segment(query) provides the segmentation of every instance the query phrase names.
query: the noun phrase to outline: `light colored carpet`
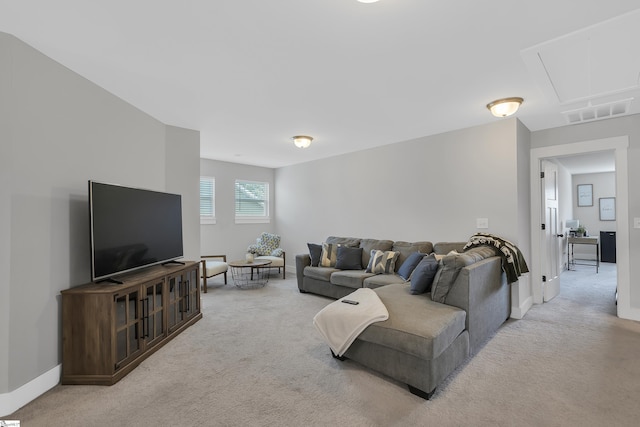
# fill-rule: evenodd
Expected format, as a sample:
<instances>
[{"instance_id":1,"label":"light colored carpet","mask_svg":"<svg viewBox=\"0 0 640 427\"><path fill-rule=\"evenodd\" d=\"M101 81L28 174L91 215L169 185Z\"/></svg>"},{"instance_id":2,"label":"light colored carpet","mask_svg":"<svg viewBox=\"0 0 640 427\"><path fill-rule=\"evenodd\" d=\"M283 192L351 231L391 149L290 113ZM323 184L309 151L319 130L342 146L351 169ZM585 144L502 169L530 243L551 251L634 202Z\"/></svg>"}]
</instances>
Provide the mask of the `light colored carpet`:
<instances>
[{"instance_id":1,"label":"light colored carpet","mask_svg":"<svg viewBox=\"0 0 640 427\"><path fill-rule=\"evenodd\" d=\"M266 288L249 290L215 284L202 297L204 318L169 343L114 386L59 386L6 418L22 420L22 427L43 426L310 426L323 425L384 426L636 426L640 417L640 323L615 318L613 265L606 263L598 276L588 267L562 274L562 294L547 304L534 306L523 320L509 320L475 357L471 358L440 387L430 402L410 394L405 386L350 362L334 360L312 324L312 316L332 300L298 292L293 273L286 281L274 275Z\"/></svg>"}]
</instances>

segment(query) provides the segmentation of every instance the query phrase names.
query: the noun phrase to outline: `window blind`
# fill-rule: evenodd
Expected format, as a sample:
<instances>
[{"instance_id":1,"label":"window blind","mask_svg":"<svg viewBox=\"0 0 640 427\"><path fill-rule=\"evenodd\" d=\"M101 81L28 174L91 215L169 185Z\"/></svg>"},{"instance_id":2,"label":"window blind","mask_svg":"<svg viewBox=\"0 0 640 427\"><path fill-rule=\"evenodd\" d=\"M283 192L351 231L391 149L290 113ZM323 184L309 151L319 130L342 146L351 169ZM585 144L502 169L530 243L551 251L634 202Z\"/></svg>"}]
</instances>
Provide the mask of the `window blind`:
<instances>
[{"instance_id":1,"label":"window blind","mask_svg":"<svg viewBox=\"0 0 640 427\"><path fill-rule=\"evenodd\" d=\"M236 217L260 217L264 218L268 217L269 188L269 184L265 182L242 181L238 180L235 183L235 199Z\"/></svg>"},{"instance_id":2,"label":"window blind","mask_svg":"<svg viewBox=\"0 0 640 427\"><path fill-rule=\"evenodd\" d=\"M200 213L201 219L207 218L210 219L215 218L215 178L211 177L200 177Z\"/></svg>"}]
</instances>

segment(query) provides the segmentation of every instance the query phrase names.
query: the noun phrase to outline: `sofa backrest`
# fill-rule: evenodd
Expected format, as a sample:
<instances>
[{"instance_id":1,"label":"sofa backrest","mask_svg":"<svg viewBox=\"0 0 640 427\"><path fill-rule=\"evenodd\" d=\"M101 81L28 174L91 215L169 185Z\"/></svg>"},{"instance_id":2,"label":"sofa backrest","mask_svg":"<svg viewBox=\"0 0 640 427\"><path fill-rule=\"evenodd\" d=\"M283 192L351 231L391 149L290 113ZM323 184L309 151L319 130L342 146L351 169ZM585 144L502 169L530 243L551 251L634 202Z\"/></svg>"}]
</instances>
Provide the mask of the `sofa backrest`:
<instances>
[{"instance_id":1,"label":"sofa backrest","mask_svg":"<svg viewBox=\"0 0 640 427\"><path fill-rule=\"evenodd\" d=\"M507 283L505 274L502 270L500 256L492 256L466 266L461 269L449 291L445 300L445 304L460 308L468 312L465 320L466 328L469 332L470 348L471 354L476 353L486 339L511 315L511 287Z\"/></svg>"},{"instance_id":2,"label":"sofa backrest","mask_svg":"<svg viewBox=\"0 0 640 427\"><path fill-rule=\"evenodd\" d=\"M465 246L466 242L439 242L434 245L434 250L435 254L440 255L445 255L454 250L460 253L464 252L463 251L463 247Z\"/></svg>"},{"instance_id":3,"label":"sofa backrest","mask_svg":"<svg viewBox=\"0 0 640 427\"><path fill-rule=\"evenodd\" d=\"M354 247L360 247L363 249L362 254L362 267L366 268L370 260L370 254L372 250L389 251L395 251L400 252L395 264L395 272L399 269L409 255L414 252L419 252L428 254L433 252L433 244L428 241L411 242L377 239L329 236L326 240L326 243L335 244L339 244Z\"/></svg>"},{"instance_id":4,"label":"sofa backrest","mask_svg":"<svg viewBox=\"0 0 640 427\"><path fill-rule=\"evenodd\" d=\"M362 256L362 264L363 268L367 267L370 261L371 253L372 250L388 251L392 250L393 244L394 242L390 240L366 239L362 239L359 246L363 249Z\"/></svg>"},{"instance_id":5,"label":"sofa backrest","mask_svg":"<svg viewBox=\"0 0 640 427\"><path fill-rule=\"evenodd\" d=\"M430 254L433 250L433 244L428 241L411 242L399 241L395 241L391 250L399 252L399 256L396 261L395 268L396 273L410 254L416 252Z\"/></svg>"}]
</instances>

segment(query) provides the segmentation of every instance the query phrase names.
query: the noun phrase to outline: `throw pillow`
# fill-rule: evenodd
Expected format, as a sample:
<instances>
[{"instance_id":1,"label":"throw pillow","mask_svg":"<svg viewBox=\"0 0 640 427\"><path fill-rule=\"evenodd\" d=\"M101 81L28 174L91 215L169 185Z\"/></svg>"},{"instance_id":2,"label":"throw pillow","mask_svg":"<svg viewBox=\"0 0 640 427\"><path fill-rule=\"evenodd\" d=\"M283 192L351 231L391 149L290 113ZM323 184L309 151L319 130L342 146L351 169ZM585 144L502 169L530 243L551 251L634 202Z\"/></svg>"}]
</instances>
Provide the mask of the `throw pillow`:
<instances>
[{"instance_id":1,"label":"throw pillow","mask_svg":"<svg viewBox=\"0 0 640 427\"><path fill-rule=\"evenodd\" d=\"M473 263L478 257L465 254L459 254L456 252L449 252L440 262L440 266L434 279L431 291L431 299L436 302L444 303L448 294L460 271L464 267Z\"/></svg>"},{"instance_id":2,"label":"throw pillow","mask_svg":"<svg viewBox=\"0 0 640 427\"><path fill-rule=\"evenodd\" d=\"M308 246L311 260L311 266L316 267L319 265L322 252L322 245L319 244L309 243L306 245Z\"/></svg>"},{"instance_id":3,"label":"throw pillow","mask_svg":"<svg viewBox=\"0 0 640 427\"><path fill-rule=\"evenodd\" d=\"M366 272L370 273L379 274L390 274L394 273L396 261L399 255L399 252L387 251L371 250L371 257L369 263L367 267Z\"/></svg>"},{"instance_id":4,"label":"throw pillow","mask_svg":"<svg viewBox=\"0 0 640 427\"><path fill-rule=\"evenodd\" d=\"M430 291L437 271L438 271L439 262L436 258L434 254L430 254L430 255L423 257L419 264L415 268L411 277L410 288L410 292L415 295L424 293Z\"/></svg>"},{"instance_id":5,"label":"throw pillow","mask_svg":"<svg viewBox=\"0 0 640 427\"><path fill-rule=\"evenodd\" d=\"M362 263L361 265L362 258L362 248L354 248L340 245L337 249L337 257L336 261L335 268L345 270L362 270Z\"/></svg>"},{"instance_id":6,"label":"throw pillow","mask_svg":"<svg viewBox=\"0 0 640 427\"><path fill-rule=\"evenodd\" d=\"M426 254L418 252L414 252L407 257L407 258L402 264L398 270L398 275L406 281L408 281L412 273L416 267L420 262Z\"/></svg>"},{"instance_id":7,"label":"throw pillow","mask_svg":"<svg viewBox=\"0 0 640 427\"><path fill-rule=\"evenodd\" d=\"M336 262L337 258L337 252L338 244L330 244L326 242L322 244L322 249L320 261L319 266L326 267L335 267Z\"/></svg>"}]
</instances>

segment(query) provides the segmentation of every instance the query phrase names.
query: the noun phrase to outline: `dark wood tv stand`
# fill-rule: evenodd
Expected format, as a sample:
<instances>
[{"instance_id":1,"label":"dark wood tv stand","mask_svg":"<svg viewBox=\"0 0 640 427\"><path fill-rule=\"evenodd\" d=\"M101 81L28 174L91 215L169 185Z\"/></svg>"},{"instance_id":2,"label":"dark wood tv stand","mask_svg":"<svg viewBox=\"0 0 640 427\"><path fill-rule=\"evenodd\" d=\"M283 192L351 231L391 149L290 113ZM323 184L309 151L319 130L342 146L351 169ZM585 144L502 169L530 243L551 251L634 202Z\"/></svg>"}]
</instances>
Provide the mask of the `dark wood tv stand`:
<instances>
[{"instance_id":1,"label":"dark wood tv stand","mask_svg":"<svg viewBox=\"0 0 640 427\"><path fill-rule=\"evenodd\" d=\"M112 385L121 379L152 354L178 334L201 318L200 305L199 262L188 261L183 265L170 264L151 267L118 277L122 284L100 283L90 283L62 291L62 384Z\"/></svg>"}]
</instances>

